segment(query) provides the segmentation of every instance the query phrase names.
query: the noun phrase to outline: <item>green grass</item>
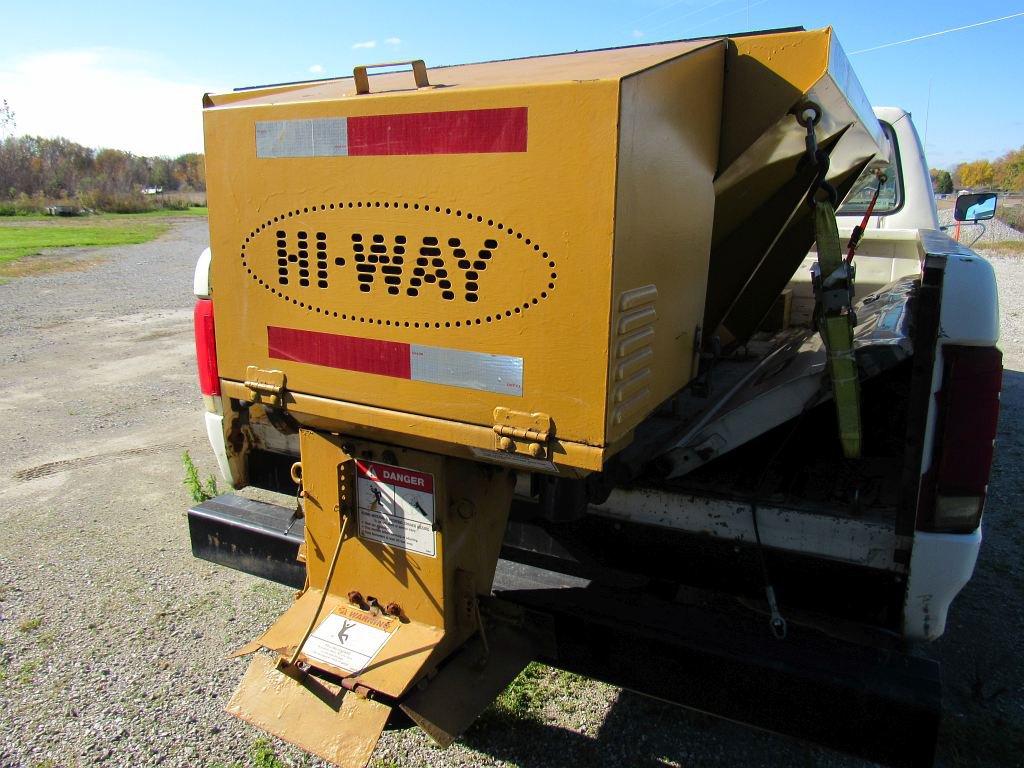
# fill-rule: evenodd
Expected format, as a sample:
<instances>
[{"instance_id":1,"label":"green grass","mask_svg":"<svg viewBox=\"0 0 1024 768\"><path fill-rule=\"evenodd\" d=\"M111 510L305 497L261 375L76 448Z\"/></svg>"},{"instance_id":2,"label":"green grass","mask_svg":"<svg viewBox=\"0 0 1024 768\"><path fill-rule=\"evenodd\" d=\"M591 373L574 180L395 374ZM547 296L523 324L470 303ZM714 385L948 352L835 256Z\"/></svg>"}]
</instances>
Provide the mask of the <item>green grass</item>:
<instances>
[{"instance_id":1,"label":"green grass","mask_svg":"<svg viewBox=\"0 0 1024 768\"><path fill-rule=\"evenodd\" d=\"M18 673L18 682L24 685L31 684L34 680L34 676L40 667L40 662L34 660L25 662L21 667Z\"/></svg>"},{"instance_id":2,"label":"green grass","mask_svg":"<svg viewBox=\"0 0 1024 768\"><path fill-rule=\"evenodd\" d=\"M18 629L22 632L31 632L37 629L41 625L42 621L40 618L32 618L21 622Z\"/></svg>"},{"instance_id":3,"label":"green grass","mask_svg":"<svg viewBox=\"0 0 1024 768\"><path fill-rule=\"evenodd\" d=\"M18 276L26 271L20 267L12 270L13 263L24 257L37 254L46 249L57 249L69 247L104 247L145 243L167 231L168 219L182 217L206 217L208 212L206 207L195 206L185 210L163 209L140 213L126 214L104 213L78 217L58 217L39 215L0 217L0 267L6 276ZM38 264L28 271L38 271Z\"/></svg>"},{"instance_id":4,"label":"green grass","mask_svg":"<svg viewBox=\"0 0 1024 768\"><path fill-rule=\"evenodd\" d=\"M252 744L251 755L254 768L287 768L287 766L277 755L269 739L259 738Z\"/></svg>"},{"instance_id":5,"label":"green grass","mask_svg":"<svg viewBox=\"0 0 1024 768\"><path fill-rule=\"evenodd\" d=\"M123 214L113 213L102 213L81 217L70 217L66 220L77 221L110 220L114 221L128 219L144 220L149 219L161 219L179 217L206 217L209 209L205 206L193 206L186 209L161 208L150 211ZM33 217L39 219L53 219L54 217L47 216Z\"/></svg>"},{"instance_id":6,"label":"green grass","mask_svg":"<svg viewBox=\"0 0 1024 768\"><path fill-rule=\"evenodd\" d=\"M58 634L54 631L46 632L39 635L37 641L39 646L47 651L52 648L58 638Z\"/></svg>"},{"instance_id":7,"label":"green grass","mask_svg":"<svg viewBox=\"0 0 1024 768\"><path fill-rule=\"evenodd\" d=\"M148 213L140 214L141 216L162 218L186 216L198 216L203 217L208 216L208 208L205 206L193 206L183 210L167 209L159 209Z\"/></svg>"},{"instance_id":8,"label":"green grass","mask_svg":"<svg viewBox=\"0 0 1024 768\"><path fill-rule=\"evenodd\" d=\"M1024 241L997 241L995 242L976 243L971 247L977 251L988 251L1006 255L1019 255L1024 256Z\"/></svg>"},{"instance_id":9,"label":"green grass","mask_svg":"<svg viewBox=\"0 0 1024 768\"><path fill-rule=\"evenodd\" d=\"M526 720L537 719L544 706L552 696L547 684L552 676L553 671L539 663L531 662L494 701L485 715L505 719Z\"/></svg>"},{"instance_id":10,"label":"green grass","mask_svg":"<svg viewBox=\"0 0 1024 768\"><path fill-rule=\"evenodd\" d=\"M208 215L208 208L204 206L191 206L186 209L162 208L134 213L95 213L81 216L57 217L40 213L29 213L10 215L0 214L0 225L15 225L24 222L46 221L58 225L68 225L73 226L87 222L159 219L179 217L204 217Z\"/></svg>"},{"instance_id":11,"label":"green grass","mask_svg":"<svg viewBox=\"0 0 1024 768\"><path fill-rule=\"evenodd\" d=\"M166 231L167 225L161 222L144 223L136 221L120 221L113 226L105 222L92 225L75 226L61 224L53 226L0 226L0 265L11 262L23 257L40 253L43 249L70 247L98 247L144 243L153 239Z\"/></svg>"}]
</instances>

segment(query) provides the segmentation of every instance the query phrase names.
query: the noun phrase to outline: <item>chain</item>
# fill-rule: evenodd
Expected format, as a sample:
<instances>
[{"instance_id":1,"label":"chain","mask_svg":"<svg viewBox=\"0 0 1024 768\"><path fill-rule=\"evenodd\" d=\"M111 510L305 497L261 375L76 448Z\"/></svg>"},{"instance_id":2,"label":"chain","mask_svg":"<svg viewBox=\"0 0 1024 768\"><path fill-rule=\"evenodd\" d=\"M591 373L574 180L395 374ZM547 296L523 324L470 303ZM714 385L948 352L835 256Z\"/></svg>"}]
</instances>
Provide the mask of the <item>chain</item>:
<instances>
[{"instance_id":1,"label":"chain","mask_svg":"<svg viewBox=\"0 0 1024 768\"><path fill-rule=\"evenodd\" d=\"M806 131L804 161L817 169L817 173L808 196L808 203L812 209L817 205L817 195L819 191L824 192L828 200L834 208L838 203L838 194L834 186L826 180L830 165L830 159L828 153L818 147L815 129L821 119L822 113L820 107L812 102L806 102L797 109L796 120Z\"/></svg>"}]
</instances>

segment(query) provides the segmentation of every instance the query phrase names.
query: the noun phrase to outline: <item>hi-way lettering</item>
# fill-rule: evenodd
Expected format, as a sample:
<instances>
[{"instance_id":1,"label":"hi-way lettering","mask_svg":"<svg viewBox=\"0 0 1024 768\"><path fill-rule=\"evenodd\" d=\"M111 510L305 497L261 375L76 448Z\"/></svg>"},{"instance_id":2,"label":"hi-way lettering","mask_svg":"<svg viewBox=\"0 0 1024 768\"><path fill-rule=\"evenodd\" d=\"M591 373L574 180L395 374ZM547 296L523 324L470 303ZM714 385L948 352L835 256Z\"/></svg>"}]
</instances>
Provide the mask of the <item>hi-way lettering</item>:
<instances>
[{"instance_id":1,"label":"hi-way lettering","mask_svg":"<svg viewBox=\"0 0 1024 768\"><path fill-rule=\"evenodd\" d=\"M278 284L325 289L340 280L354 280L362 293L377 292L392 296L417 297L435 288L445 301L455 301L458 297L471 304L479 301L481 275L486 269L499 243L495 239L487 239L471 255L459 237L424 236L416 254L409 254L408 238L400 233L395 235L351 233L343 247L329 242L328 233L299 230L292 234L283 229L276 232Z\"/></svg>"}]
</instances>

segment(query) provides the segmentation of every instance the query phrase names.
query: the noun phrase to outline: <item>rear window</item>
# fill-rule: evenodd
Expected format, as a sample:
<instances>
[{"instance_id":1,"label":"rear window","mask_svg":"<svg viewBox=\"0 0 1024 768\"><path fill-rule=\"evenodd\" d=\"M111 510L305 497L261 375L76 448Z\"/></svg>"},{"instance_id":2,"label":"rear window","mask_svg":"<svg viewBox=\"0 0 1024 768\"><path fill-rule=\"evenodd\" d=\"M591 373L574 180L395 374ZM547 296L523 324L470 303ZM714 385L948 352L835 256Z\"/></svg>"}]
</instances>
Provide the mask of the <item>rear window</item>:
<instances>
[{"instance_id":1,"label":"rear window","mask_svg":"<svg viewBox=\"0 0 1024 768\"><path fill-rule=\"evenodd\" d=\"M892 145L895 153L895 164L886 164L883 169L888 179L883 185L872 215L883 215L895 212L902 205L902 184L899 174L899 150L893 130L888 123L881 122L881 126ZM864 171L856 182L838 210L836 215L864 215L878 185L873 169Z\"/></svg>"}]
</instances>

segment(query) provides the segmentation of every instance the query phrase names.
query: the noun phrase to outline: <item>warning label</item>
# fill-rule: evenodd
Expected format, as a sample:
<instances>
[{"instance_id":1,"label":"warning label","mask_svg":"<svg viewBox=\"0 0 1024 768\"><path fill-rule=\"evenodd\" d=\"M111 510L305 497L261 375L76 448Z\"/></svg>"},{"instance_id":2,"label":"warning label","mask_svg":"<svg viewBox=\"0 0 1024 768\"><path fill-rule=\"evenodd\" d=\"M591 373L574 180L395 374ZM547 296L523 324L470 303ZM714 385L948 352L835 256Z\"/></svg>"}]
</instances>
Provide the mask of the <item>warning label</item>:
<instances>
[{"instance_id":1,"label":"warning label","mask_svg":"<svg viewBox=\"0 0 1024 768\"><path fill-rule=\"evenodd\" d=\"M369 664L391 636L391 632L362 622L349 616L332 613L311 634L303 648L303 654L312 660L328 664L344 671L353 673L361 671Z\"/></svg>"},{"instance_id":2,"label":"warning label","mask_svg":"<svg viewBox=\"0 0 1024 768\"><path fill-rule=\"evenodd\" d=\"M434 502L434 475L392 465L357 461L358 479L359 537L432 557L436 556L434 530L435 517Z\"/></svg>"}]
</instances>

